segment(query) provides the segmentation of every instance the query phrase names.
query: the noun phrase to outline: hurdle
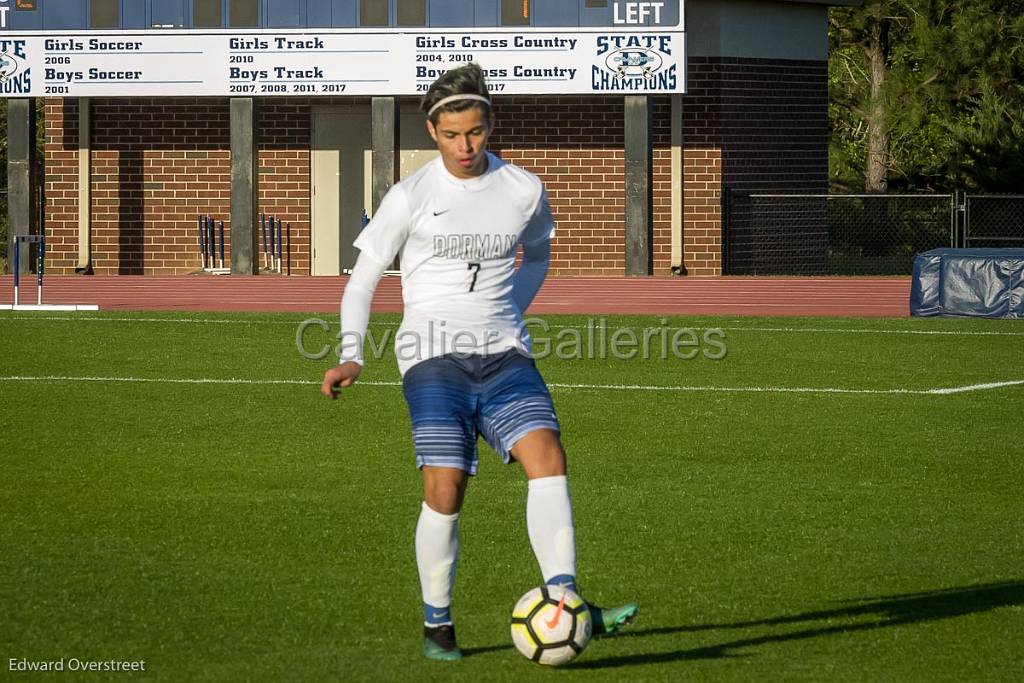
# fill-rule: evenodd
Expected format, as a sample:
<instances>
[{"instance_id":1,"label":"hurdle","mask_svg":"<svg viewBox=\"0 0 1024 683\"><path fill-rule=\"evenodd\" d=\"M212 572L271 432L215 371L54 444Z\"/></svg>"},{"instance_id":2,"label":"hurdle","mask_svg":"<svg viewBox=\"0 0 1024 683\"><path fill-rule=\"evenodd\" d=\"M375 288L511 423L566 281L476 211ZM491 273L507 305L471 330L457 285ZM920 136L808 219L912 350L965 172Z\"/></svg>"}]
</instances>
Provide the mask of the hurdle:
<instances>
[{"instance_id":1,"label":"hurdle","mask_svg":"<svg viewBox=\"0 0 1024 683\"><path fill-rule=\"evenodd\" d=\"M201 260L202 272L214 274L230 274L230 266L225 267L225 243L224 224L223 220L218 222L212 216L200 214L197 217L198 241Z\"/></svg>"},{"instance_id":2,"label":"hurdle","mask_svg":"<svg viewBox=\"0 0 1024 683\"><path fill-rule=\"evenodd\" d=\"M277 219L276 236L276 271L278 274L282 274L283 252L283 238L282 240L283 223L283 219ZM273 248L273 240L272 242L272 250Z\"/></svg>"},{"instance_id":3,"label":"hurdle","mask_svg":"<svg viewBox=\"0 0 1024 683\"><path fill-rule=\"evenodd\" d=\"M0 305L0 311L45 311L58 312L95 311L99 310L99 306L94 304L44 304L43 300L46 242L44 235L16 235L12 237L13 247L13 289L14 293L13 304ZM20 281L21 247L22 243L37 244L36 263L37 284L35 304L20 304Z\"/></svg>"},{"instance_id":4,"label":"hurdle","mask_svg":"<svg viewBox=\"0 0 1024 683\"><path fill-rule=\"evenodd\" d=\"M291 274L291 227L289 222L286 229L284 221L261 212L258 217L259 250L261 255L261 273ZM201 266L200 272L210 274L229 274L231 269L225 258L225 228L223 219L218 221L212 216L198 213L196 225Z\"/></svg>"},{"instance_id":5,"label":"hurdle","mask_svg":"<svg viewBox=\"0 0 1024 683\"><path fill-rule=\"evenodd\" d=\"M283 219L278 219L261 212L259 218L260 249L262 256L262 272L291 275L291 228L289 223L286 230ZM287 240L287 250L284 248Z\"/></svg>"}]
</instances>

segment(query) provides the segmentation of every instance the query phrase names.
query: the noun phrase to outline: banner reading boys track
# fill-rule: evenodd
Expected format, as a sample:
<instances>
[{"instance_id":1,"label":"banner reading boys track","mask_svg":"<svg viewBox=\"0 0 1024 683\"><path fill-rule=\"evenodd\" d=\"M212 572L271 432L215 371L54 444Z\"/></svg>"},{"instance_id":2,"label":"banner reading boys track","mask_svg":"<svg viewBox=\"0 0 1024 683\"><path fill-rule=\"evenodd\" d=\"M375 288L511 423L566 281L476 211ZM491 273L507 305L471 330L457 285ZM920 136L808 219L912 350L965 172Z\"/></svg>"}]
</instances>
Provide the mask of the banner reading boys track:
<instances>
[{"instance_id":1,"label":"banner reading boys track","mask_svg":"<svg viewBox=\"0 0 1024 683\"><path fill-rule=\"evenodd\" d=\"M486 70L492 91L499 94L685 93L685 31L615 31L603 30L566 32L380 33L345 31L255 33L213 32L80 33L57 37L42 34L0 35L0 93L5 97L63 96L68 97L166 96L419 95L444 71L474 61Z\"/></svg>"}]
</instances>

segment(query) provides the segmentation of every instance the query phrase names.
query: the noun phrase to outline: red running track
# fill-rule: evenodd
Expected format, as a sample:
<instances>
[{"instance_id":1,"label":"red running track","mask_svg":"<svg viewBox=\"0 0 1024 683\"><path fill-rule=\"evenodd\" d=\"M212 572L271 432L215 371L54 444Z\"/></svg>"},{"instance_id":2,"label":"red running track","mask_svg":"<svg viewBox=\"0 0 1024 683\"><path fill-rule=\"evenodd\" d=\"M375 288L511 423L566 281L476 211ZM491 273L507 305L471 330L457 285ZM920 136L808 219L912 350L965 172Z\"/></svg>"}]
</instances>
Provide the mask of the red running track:
<instances>
[{"instance_id":1,"label":"red running track","mask_svg":"<svg viewBox=\"0 0 1024 683\"><path fill-rule=\"evenodd\" d=\"M547 279L529 313L805 316L906 317L909 313L910 278L774 278L723 277L713 278L668 278L558 277ZM98 304L102 310L258 311L273 312L336 312L347 277L218 276L194 275L173 277L151 276L47 276L44 285L44 303ZM401 286L399 277L385 277L378 287L372 309L377 312L401 311ZM22 278L22 303L35 303L35 279L31 276ZM0 304L13 302L12 276L0 277Z\"/></svg>"}]
</instances>

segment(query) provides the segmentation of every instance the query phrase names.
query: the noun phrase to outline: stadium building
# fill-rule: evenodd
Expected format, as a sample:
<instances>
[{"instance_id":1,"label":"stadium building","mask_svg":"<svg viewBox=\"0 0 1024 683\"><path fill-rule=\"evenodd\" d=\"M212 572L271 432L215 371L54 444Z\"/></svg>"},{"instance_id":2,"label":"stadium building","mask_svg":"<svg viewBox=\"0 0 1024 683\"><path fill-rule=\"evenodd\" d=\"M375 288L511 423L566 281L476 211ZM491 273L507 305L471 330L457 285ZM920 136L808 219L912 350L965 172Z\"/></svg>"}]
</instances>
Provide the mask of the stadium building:
<instances>
[{"instance_id":1,"label":"stadium building","mask_svg":"<svg viewBox=\"0 0 1024 683\"><path fill-rule=\"evenodd\" d=\"M203 269L196 216L205 214L225 223L224 249L232 273L257 273L261 266L260 214L272 215L284 223L286 273L336 276L355 262L352 241L389 186L436 155L418 109L418 94L443 70L473 60L490 72L497 122L490 149L543 177L559 229L553 244L553 275L721 275L723 188L825 192L827 185L827 5L851 2L803 0L666 0L638 2L623 0L0 0L0 88L9 101L8 208L12 235L46 231L49 273L186 274ZM44 173L36 174L36 102L43 99Z\"/></svg>"}]
</instances>

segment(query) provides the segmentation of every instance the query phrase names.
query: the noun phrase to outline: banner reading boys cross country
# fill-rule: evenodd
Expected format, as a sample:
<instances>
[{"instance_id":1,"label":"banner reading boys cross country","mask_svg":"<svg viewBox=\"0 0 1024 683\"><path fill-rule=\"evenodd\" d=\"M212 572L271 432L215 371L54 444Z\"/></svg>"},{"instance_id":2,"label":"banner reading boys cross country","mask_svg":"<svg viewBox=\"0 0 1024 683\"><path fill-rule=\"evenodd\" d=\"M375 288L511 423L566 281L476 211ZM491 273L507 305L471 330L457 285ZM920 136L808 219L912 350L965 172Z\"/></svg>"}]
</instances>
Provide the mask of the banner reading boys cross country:
<instances>
[{"instance_id":1,"label":"banner reading boys cross country","mask_svg":"<svg viewBox=\"0 0 1024 683\"><path fill-rule=\"evenodd\" d=\"M685 33L681 31L614 31L606 28L559 33L530 31L413 33L324 30L315 32L238 33L232 32L171 32L47 34L0 34L0 94L6 97L64 96L69 97L153 96L412 95L422 93L443 71L474 61L486 70L492 92L499 94L650 94L685 93Z\"/></svg>"}]
</instances>

